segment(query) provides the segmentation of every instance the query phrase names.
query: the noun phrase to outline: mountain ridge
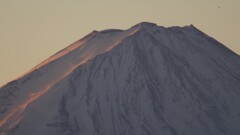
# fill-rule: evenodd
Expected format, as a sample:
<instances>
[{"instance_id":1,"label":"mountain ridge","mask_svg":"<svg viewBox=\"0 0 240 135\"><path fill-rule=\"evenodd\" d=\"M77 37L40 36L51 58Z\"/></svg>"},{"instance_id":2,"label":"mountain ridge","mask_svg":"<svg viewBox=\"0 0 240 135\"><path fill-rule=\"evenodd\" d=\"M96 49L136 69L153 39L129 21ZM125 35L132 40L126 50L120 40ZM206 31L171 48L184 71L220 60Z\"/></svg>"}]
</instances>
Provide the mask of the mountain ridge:
<instances>
[{"instance_id":1,"label":"mountain ridge","mask_svg":"<svg viewBox=\"0 0 240 135\"><path fill-rule=\"evenodd\" d=\"M1 135L6 134L33 134L34 130L29 130L25 131L30 122L37 120L41 123L33 123L35 126L36 134L77 134L81 133L86 134L145 134L155 134L161 132L166 135L188 133L194 133L194 130L199 132L195 134L228 134L232 135L239 132L235 123L239 123L240 109L234 109L239 101L239 93L240 64L239 57L208 36L203 35L197 31L192 29L192 26L166 28L147 23L143 23L134 26L126 31L116 31L94 32L94 38L90 38L88 43L70 45L70 49L66 48L51 57L60 56L48 63L44 64L30 74L27 78L23 78L1 88L0 93L0 131ZM49 115L44 113L46 109L43 103L52 105L52 109L48 108ZM80 128L79 123L84 124L87 129ZM192 118L188 118L184 113L174 113L177 111L184 112ZM74 110L79 113L85 116L85 118L74 113ZM201 119L205 123L209 127L204 127L201 123ZM184 124L182 122L181 117L188 121ZM39 119L33 116L36 114L43 119ZM227 121L232 127L228 126L223 121ZM183 126L177 125L175 123L182 123ZM37 124L41 127L36 130ZM170 117L176 118L175 122ZM198 115L203 118L195 118ZM137 123L139 120L142 126ZM193 127L193 130L187 126ZM176 106L177 103L181 108ZM172 112L168 110L176 110ZM56 77L51 79L52 76Z\"/></svg>"},{"instance_id":2,"label":"mountain ridge","mask_svg":"<svg viewBox=\"0 0 240 135\"><path fill-rule=\"evenodd\" d=\"M224 45L222 44L218 41L212 37L210 37L206 34L197 28L192 24L188 25L182 27L176 26L167 27L159 26L155 23L149 22L141 22L137 24L128 29L124 30L120 29L108 29L99 31L95 30L91 32L82 38L71 44L65 48L61 50L55 54L51 56L45 60L41 62L36 66L31 69L22 75L15 79L13 81L16 80L29 73L32 72L40 67L46 63L47 63L47 61L61 52L67 49L72 45L77 43L78 42L86 40L88 38L92 37L92 38L98 34L106 34L110 32L117 32L130 31L132 29L137 29L139 30L144 29L146 28L151 30L152 27L155 27L167 29L175 29L175 28L179 29L185 28L187 29L192 28L197 31L203 35L204 35L214 40L220 44L226 49L234 53L239 56L239 55ZM0 87L2 87L6 85L12 81L11 81Z\"/></svg>"}]
</instances>

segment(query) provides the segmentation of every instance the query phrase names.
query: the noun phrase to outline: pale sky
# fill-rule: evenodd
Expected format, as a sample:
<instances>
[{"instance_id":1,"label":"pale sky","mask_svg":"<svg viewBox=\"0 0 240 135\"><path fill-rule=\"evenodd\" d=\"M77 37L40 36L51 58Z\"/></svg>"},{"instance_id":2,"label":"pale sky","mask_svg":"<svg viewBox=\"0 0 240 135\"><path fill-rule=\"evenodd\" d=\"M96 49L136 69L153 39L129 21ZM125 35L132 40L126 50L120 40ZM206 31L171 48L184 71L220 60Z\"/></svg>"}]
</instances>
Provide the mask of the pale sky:
<instances>
[{"instance_id":1,"label":"pale sky","mask_svg":"<svg viewBox=\"0 0 240 135\"><path fill-rule=\"evenodd\" d=\"M112 28L126 29L140 22L145 21L152 22L165 27L172 26L183 26L192 24L196 27L219 41L240 55L240 0L0 0L0 82L0 86L20 76L45 59L94 30L102 30Z\"/></svg>"}]
</instances>

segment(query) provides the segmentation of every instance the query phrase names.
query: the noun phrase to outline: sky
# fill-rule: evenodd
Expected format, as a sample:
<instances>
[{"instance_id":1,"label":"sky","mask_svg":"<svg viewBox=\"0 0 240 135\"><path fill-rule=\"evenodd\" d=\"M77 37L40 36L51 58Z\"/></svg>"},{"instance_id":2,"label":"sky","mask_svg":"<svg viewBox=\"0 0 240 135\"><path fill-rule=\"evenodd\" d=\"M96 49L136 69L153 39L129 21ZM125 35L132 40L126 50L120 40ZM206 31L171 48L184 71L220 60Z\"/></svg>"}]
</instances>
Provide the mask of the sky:
<instances>
[{"instance_id":1,"label":"sky","mask_svg":"<svg viewBox=\"0 0 240 135\"><path fill-rule=\"evenodd\" d=\"M122 29L127 29L136 24L143 21L152 22L164 27L177 26L184 26L192 24L200 30L213 37L235 52L240 54L240 0L0 0L0 86L15 79L55 53L94 30L101 30L113 28Z\"/></svg>"}]
</instances>

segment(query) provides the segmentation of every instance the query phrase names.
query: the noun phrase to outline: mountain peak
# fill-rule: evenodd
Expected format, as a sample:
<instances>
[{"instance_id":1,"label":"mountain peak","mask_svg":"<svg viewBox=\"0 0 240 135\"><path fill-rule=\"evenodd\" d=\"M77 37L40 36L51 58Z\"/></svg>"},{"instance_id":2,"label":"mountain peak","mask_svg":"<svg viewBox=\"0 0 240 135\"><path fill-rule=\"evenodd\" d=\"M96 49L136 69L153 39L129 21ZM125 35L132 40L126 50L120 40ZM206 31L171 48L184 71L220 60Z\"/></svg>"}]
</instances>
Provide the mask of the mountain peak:
<instances>
[{"instance_id":1,"label":"mountain peak","mask_svg":"<svg viewBox=\"0 0 240 135\"><path fill-rule=\"evenodd\" d=\"M149 22L141 22L137 24L132 27L133 28L140 28L138 29L144 28L148 28L146 29L150 28L158 26L157 25L157 24Z\"/></svg>"},{"instance_id":2,"label":"mountain peak","mask_svg":"<svg viewBox=\"0 0 240 135\"><path fill-rule=\"evenodd\" d=\"M135 25L148 26L156 26L156 24L151 22L141 22Z\"/></svg>"},{"instance_id":3,"label":"mountain peak","mask_svg":"<svg viewBox=\"0 0 240 135\"><path fill-rule=\"evenodd\" d=\"M199 135L240 135L240 115L239 100L240 94L240 57L225 49L221 44L203 33L196 31L193 25L181 27L175 26L166 28L149 22L142 22L126 30L111 29L100 31L94 31L83 38L73 43L38 65L28 73L14 81L0 88L0 135L44 135L64 135L68 134L101 135L111 135L115 134L134 135L144 134L153 135L159 134L170 135L190 134Z\"/></svg>"}]
</instances>

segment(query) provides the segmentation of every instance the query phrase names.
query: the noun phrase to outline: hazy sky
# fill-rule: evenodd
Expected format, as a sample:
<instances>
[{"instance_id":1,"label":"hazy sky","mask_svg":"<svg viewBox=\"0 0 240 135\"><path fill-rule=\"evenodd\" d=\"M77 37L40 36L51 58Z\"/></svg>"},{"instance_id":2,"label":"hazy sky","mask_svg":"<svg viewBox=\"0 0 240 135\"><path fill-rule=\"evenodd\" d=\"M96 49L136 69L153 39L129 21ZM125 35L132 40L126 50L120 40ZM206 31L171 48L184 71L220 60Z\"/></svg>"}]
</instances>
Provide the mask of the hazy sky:
<instances>
[{"instance_id":1,"label":"hazy sky","mask_svg":"<svg viewBox=\"0 0 240 135\"><path fill-rule=\"evenodd\" d=\"M140 22L145 21L153 22L165 26L182 26L192 24L204 32L213 37L227 46L231 49L240 54L240 0L0 0L0 82L0 86L18 77L42 61L68 45L94 30L100 30L112 28L126 29Z\"/></svg>"}]
</instances>

